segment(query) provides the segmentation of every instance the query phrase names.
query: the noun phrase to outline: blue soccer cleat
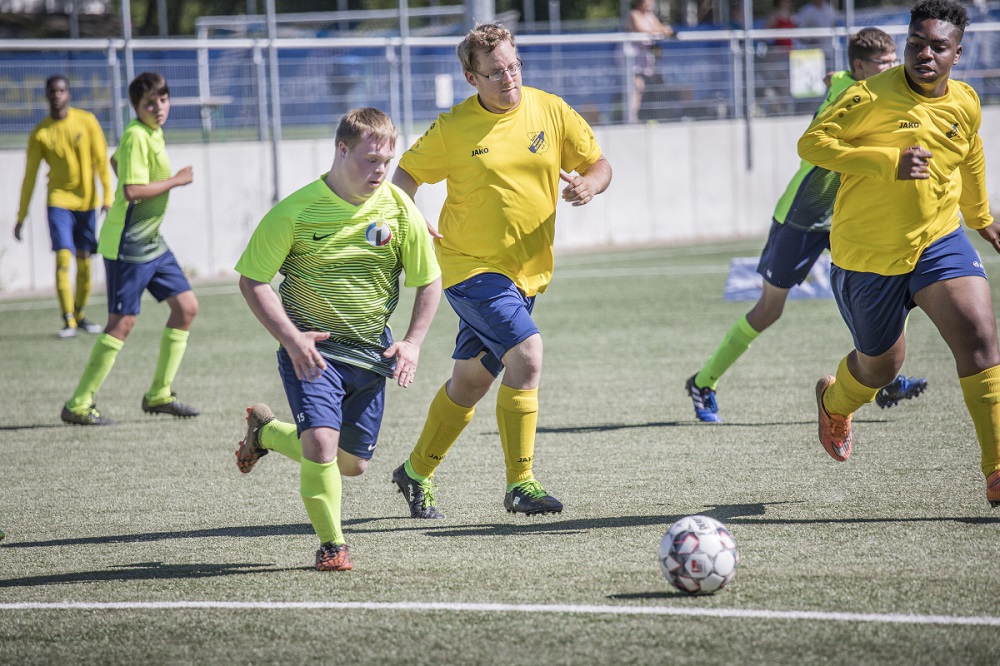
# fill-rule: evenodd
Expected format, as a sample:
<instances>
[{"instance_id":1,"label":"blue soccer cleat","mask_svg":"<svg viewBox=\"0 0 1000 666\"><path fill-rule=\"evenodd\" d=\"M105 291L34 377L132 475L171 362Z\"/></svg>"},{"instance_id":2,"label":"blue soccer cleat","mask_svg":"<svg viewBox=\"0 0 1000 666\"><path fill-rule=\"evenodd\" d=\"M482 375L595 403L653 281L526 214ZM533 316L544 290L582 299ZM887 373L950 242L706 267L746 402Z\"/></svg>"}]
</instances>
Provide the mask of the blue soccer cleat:
<instances>
[{"instance_id":1,"label":"blue soccer cleat","mask_svg":"<svg viewBox=\"0 0 1000 666\"><path fill-rule=\"evenodd\" d=\"M718 423L722 422L722 418L718 413L718 408L715 396L715 391L709 388L700 388L695 385L695 376L691 376L687 381L685 386L689 396L692 400L696 416L700 422L711 422Z\"/></svg>"},{"instance_id":2,"label":"blue soccer cleat","mask_svg":"<svg viewBox=\"0 0 1000 666\"><path fill-rule=\"evenodd\" d=\"M919 396L922 392L926 390L928 382L923 378L912 378L899 375L889 384L879 390L875 397L875 401L880 408L886 408L894 406L901 400L915 398Z\"/></svg>"}]
</instances>

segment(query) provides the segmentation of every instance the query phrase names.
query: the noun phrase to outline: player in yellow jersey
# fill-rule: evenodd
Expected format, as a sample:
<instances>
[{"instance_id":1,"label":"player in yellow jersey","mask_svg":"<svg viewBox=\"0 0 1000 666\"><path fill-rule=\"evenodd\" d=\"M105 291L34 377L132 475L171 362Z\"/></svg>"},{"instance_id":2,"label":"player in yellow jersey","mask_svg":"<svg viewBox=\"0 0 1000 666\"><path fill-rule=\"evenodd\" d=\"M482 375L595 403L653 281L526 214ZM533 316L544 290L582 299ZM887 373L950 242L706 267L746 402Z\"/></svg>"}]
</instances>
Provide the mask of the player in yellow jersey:
<instances>
[{"instance_id":1,"label":"player in yellow jersey","mask_svg":"<svg viewBox=\"0 0 1000 666\"><path fill-rule=\"evenodd\" d=\"M49 165L48 180L47 213L52 249L56 256L56 289L64 325L58 334L60 338L74 337L79 329L95 334L101 332L101 325L86 319L85 312L91 289L91 255L97 250L96 209L107 212L114 200L105 137L97 118L89 112L72 107L69 83L65 76L57 75L46 80L45 94L49 104L49 115L34 128L28 140L27 161L14 235L19 242L23 237L23 229L40 164L43 160ZM75 253L77 266L75 291L70 284L70 266ZM95 176L100 180L103 196L99 198L95 183Z\"/></svg>"},{"instance_id":2,"label":"player in yellow jersey","mask_svg":"<svg viewBox=\"0 0 1000 666\"><path fill-rule=\"evenodd\" d=\"M566 182L561 197L576 206L587 204L610 184L612 172L585 120L559 97L522 85L522 66L512 33L498 22L472 28L456 49L467 81L477 92L441 116L402 157L392 181L413 196L421 184L447 181L447 196L441 213L435 247L442 271L445 294L460 320L452 376L433 399L424 428L408 460L394 471L392 479L407 499L412 518L439 518L430 479L500 373L504 373L497 396L496 415L506 466L505 506L509 511L531 514L562 511L562 504L543 489L532 473L538 406L538 389L542 364L542 339L531 317L537 295L544 291L552 275L555 214L561 179Z\"/></svg>"},{"instance_id":3,"label":"player in yellow jersey","mask_svg":"<svg viewBox=\"0 0 1000 666\"><path fill-rule=\"evenodd\" d=\"M692 401L697 420L716 424L722 421L716 397L717 386L723 375L747 350L755 339L780 318L791 289L805 280L823 251L829 248L830 222L834 203L840 180L838 173L803 162L775 207L770 231L757 268L763 279L761 295L750 311L731 326L716 349L698 372L686 380L685 389ZM817 116L852 84L896 65L896 44L892 37L878 28L868 27L849 37L847 51L850 70L834 72L828 78L829 92L816 113ZM899 376L877 393L876 400L880 407L891 407L900 400L916 397L927 387L926 379Z\"/></svg>"},{"instance_id":4,"label":"player in yellow jersey","mask_svg":"<svg viewBox=\"0 0 1000 666\"><path fill-rule=\"evenodd\" d=\"M320 571L350 570L352 566L341 524L341 474L352 477L364 473L374 452L383 416L386 378L393 378L405 389L413 380L421 346L440 300L440 271L425 220L406 193L384 180L395 154L396 130L389 116L374 108L361 108L344 115L336 133L336 151L331 171L279 202L262 220L237 264L242 292L254 314L279 343L278 365L295 423L278 422L270 408L260 402L248 409L247 432L235 455L240 472L248 473L262 456L274 450L300 463L300 494L320 543L315 566ZM405 285L417 289L409 326L403 338L395 342L387 324L399 298L399 277L405 269ZM269 283L278 271L285 276L276 295Z\"/></svg>"},{"instance_id":5,"label":"player in yellow jersey","mask_svg":"<svg viewBox=\"0 0 1000 666\"><path fill-rule=\"evenodd\" d=\"M962 391L981 446L981 468L987 479L987 499L992 506L1000 506L1000 352L990 290L980 259L960 226L959 215L1000 253L1000 227L990 214L985 178L985 157L979 132L981 120L980 99L969 85L949 77L962 55L962 37L969 22L965 8L953 0L922 0L912 7L903 65L854 85L812 123L797 145L802 159L842 174L831 227L832 282L840 311L854 338L855 349L842 360L835 375L822 378L816 386L820 442L835 460L847 461L852 449L852 413L873 399L879 389L896 375L905 357L904 321L911 308L920 307L928 315L953 353Z\"/></svg>"}]
</instances>

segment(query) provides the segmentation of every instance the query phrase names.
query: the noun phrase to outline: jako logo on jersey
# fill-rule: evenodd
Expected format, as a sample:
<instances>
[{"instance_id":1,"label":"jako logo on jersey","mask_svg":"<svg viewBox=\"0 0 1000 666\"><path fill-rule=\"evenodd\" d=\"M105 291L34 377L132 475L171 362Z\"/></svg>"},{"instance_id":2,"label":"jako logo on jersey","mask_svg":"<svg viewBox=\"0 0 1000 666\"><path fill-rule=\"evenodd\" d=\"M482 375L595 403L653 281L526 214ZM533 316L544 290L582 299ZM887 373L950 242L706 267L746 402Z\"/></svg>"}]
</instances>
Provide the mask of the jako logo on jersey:
<instances>
[{"instance_id":1,"label":"jako logo on jersey","mask_svg":"<svg viewBox=\"0 0 1000 666\"><path fill-rule=\"evenodd\" d=\"M953 139L959 136L959 132L957 123L954 124L952 124L952 129L946 133L946 138Z\"/></svg>"},{"instance_id":2,"label":"jako logo on jersey","mask_svg":"<svg viewBox=\"0 0 1000 666\"><path fill-rule=\"evenodd\" d=\"M372 246L377 247L385 246L391 241L392 233L388 224L384 221L380 219L369 225L366 231L366 239Z\"/></svg>"},{"instance_id":3,"label":"jako logo on jersey","mask_svg":"<svg viewBox=\"0 0 1000 666\"><path fill-rule=\"evenodd\" d=\"M474 157L483 155L488 153L489 149L485 147L481 148L477 148L472 150L471 156Z\"/></svg>"},{"instance_id":4,"label":"jako logo on jersey","mask_svg":"<svg viewBox=\"0 0 1000 666\"><path fill-rule=\"evenodd\" d=\"M548 147L548 145L545 140L544 131L540 131L536 133L529 133L528 138L530 139L529 150L530 152L538 154L545 152Z\"/></svg>"},{"instance_id":5,"label":"jako logo on jersey","mask_svg":"<svg viewBox=\"0 0 1000 666\"><path fill-rule=\"evenodd\" d=\"M899 129L916 129L920 128L920 122L900 121L899 124Z\"/></svg>"}]
</instances>

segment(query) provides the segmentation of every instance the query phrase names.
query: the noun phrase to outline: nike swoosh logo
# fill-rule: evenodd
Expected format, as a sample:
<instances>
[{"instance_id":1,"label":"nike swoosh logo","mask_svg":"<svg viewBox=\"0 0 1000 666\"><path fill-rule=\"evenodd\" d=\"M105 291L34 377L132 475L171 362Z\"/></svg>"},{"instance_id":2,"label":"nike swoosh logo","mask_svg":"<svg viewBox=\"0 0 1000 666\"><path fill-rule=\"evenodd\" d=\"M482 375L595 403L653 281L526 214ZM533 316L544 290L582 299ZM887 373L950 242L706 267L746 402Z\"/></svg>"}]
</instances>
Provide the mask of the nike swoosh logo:
<instances>
[{"instance_id":1,"label":"nike swoosh logo","mask_svg":"<svg viewBox=\"0 0 1000 666\"><path fill-rule=\"evenodd\" d=\"M314 241L319 241L334 235L335 232L333 233L326 234L322 236L318 236L314 231L313 238Z\"/></svg>"}]
</instances>

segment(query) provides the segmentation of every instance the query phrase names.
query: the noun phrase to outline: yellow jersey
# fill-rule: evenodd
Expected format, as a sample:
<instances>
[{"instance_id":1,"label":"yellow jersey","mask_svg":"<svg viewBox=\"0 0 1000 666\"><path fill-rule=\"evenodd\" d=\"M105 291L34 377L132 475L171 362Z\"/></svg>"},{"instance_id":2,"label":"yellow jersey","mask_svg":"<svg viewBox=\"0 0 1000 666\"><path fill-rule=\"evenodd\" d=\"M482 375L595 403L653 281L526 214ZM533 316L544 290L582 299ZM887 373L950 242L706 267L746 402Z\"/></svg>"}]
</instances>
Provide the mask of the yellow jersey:
<instances>
[{"instance_id":1,"label":"yellow jersey","mask_svg":"<svg viewBox=\"0 0 1000 666\"><path fill-rule=\"evenodd\" d=\"M76 211L86 211L113 204L113 192L105 136L95 116L89 112L70 107L66 118L59 120L47 117L36 126L29 137L27 153L27 166L22 186L18 222L26 218L40 163L44 159L49 166L47 206ZM95 184L95 174L100 180L104 197L99 199Z\"/></svg>"},{"instance_id":2,"label":"yellow jersey","mask_svg":"<svg viewBox=\"0 0 1000 666\"><path fill-rule=\"evenodd\" d=\"M950 80L947 93L941 98L925 98L909 88L902 65L861 81L846 90L839 99L817 116L798 143L799 154L805 161L841 174L841 183L834 208L831 231L831 252L833 263L844 269L888 275L910 273L925 249L933 242L958 228L960 211L970 229L983 229L992 223L985 179L985 159L979 131L981 122L980 102L974 90L965 82ZM934 155L929 161L929 180L896 180L900 151L919 144Z\"/></svg>"},{"instance_id":3,"label":"yellow jersey","mask_svg":"<svg viewBox=\"0 0 1000 666\"><path fill-rule=\"evenodd\" d=\"M556 205L560 189L560 171L584 173L602 156L592 130L586 121L560 97L524 86L519 107L501 115L484 110L475 94L441 115L401 158L399 166L420 184L447 181L447 193L437 228L444 238L435 240L436 253L441 267L444 289L475 275L490 272L506 275L528 298L544 291L552 276Z\"/></svg>"}]
</instances>

